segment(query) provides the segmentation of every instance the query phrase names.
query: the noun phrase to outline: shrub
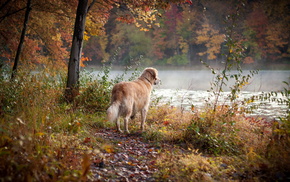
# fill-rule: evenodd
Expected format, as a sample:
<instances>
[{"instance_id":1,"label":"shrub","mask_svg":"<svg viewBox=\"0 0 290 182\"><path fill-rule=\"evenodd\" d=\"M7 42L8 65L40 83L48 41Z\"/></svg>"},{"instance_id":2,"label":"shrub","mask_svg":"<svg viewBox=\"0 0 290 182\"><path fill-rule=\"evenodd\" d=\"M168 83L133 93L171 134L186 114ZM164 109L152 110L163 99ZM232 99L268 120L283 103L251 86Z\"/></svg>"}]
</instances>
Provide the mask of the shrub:
<instances>
[{"instance_id":1,"label":"shrub","mask_svg":"<svg viewBox=\"0 0 290 182\"><path fill-rule=\"evenodd\" d=\"M92 113L99 112L104 112L108 106L110 102L110 92L109 88L101 84L100 83L98 80L94 80L93 82L87 84L86 86L77 98L77 104L78 108L83 109L83 111Z\"/></svg>"},{"instance_id":2,"label":"shrub","mask_svg":"<svg viewBox=\"0 0 290 182\"><path fill-rule=\"evenodd\" d=\"M240 152L238 146L240 142L238 141L236 136L237 134L236 130L234 126L236 122L232 120L237 118L232 117L228 116L225 111L215 112L210 109L200 113L196 113L191 123L187 128L185 136L185 140L191 145L195 147L200 149L205 152L214 154L231 153L235 154Z\"/></svg>"},{"instance_id":3,"label":"shrub","mask_svg":"<svg viewBox=\"0 0 290 182\"><path fill-rule=\"evenodd\" d=\"M144 133L144 137L149 140L158 141L163 141L179 143L182 142L183 138L184 130L190 122L191 118L192 118L192 114L188 112L183 112L179 109L175 107L171 107L167 105L162 105L164 106L157 106L150 108L148 113L147 120L147 126L148 130Z\"/></svg>"}]
</instances>

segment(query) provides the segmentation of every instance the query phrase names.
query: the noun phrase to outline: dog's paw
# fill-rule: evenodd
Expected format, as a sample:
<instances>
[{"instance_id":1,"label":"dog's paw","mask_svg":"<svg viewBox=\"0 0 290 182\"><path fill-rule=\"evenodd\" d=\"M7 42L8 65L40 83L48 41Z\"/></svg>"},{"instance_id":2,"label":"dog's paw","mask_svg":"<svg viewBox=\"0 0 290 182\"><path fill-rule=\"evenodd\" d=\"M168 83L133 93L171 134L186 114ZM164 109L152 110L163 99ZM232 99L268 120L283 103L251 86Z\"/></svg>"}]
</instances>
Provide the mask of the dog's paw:
<instances>
[{"instance_id":1,"label":"dog's paw","mask_svg":"<svg viewBox=\"0 0 290 182\"><path fill-rule=\"evenodd\" d=\"M118 129L118 132L123 133L125 133L120 129Z\"/></svg>"},{"instance_id":2,"label":"dog's paw","mask_svg":"<svg viewBox=\"0 0 290 182\"><path fill-rule=\"evenodd\" d=\"M128 134L130 134L130 132L128 130L124 131Z\"/></svg>"}]
</instances>

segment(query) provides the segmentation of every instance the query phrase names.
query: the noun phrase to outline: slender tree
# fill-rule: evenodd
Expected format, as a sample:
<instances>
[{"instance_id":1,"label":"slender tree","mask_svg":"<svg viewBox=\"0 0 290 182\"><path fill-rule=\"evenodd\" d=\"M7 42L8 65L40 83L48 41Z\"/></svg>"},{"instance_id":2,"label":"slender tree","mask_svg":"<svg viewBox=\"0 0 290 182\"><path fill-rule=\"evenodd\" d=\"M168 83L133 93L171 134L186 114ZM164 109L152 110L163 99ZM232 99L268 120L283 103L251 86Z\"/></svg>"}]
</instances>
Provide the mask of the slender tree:
<instances>
[{"instance_id":1,"label":"slender tree","mask_svg":"<svg viewBox=\"0 0 290 182\"><path fill-rule=\"evenodd\" d=\"M79 82L80 62L82 50L83 40L85 28L86 17L89 10L93 5L95 2L95 0L88 7L88 0L79 0L77 10L74 28L73 39L71 49L69 62L68 69L67 86L65 92L65 98L66 98L68 102L72 102L74 99L77 94L78 96L79 90Z\"/></svg>"},{"instance_id":2,"label":"slender tree","mask_svg":"<svg viewBox=\"0 0 290 182\"><path fill-rule=\"evenodd\" d=\"M22 49L25 37L27 25L29 20L29 16L31 9L31 0L27 0L27 4L26 9L24 22L22 31L21 35L20 40L16 54L12 71L11 80L13 80L17 71L18 64L19 62L20 56Z\"/></svg>"}]
</instances>

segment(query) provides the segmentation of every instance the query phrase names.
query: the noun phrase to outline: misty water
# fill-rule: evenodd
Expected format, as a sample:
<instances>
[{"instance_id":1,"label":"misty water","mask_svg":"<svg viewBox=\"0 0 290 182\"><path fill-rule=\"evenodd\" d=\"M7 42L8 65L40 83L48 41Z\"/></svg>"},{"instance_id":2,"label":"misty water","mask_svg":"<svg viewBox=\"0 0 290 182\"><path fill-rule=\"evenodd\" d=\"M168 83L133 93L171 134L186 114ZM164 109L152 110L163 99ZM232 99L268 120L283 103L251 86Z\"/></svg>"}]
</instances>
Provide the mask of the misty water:
<instances>
[{"instance_id":1,"label":"misty water","mask_svg":"<svg viewBox=\"0 0 290 182\"><path fill-rule=\"evenodd\" d=\"M152 103L167 104L189 110L193 104L196 109L199 109L203 107L208 103L215 101L215 97L210 91L209 93L214 76L209 70L159 70L159 77L162 81L162 85L155 86L152 95ZM265 92L274 91L278 92L287 86L282 82L284 81L289 82L290 76L290 70L262 70L251 78L248 85L244 86L241 93L237 101L238 104L242 104L244 99L260 95ZM286 115L287 106L276 102L264 101L256 101L248 106L258 106L258 108L253 110L253 113L249 114L250 115L260 117L260 116L265 117L270 120ZM220 104L230 104L228 97L230 89L225 88L219 100ZM110 78L113 79L123 74L123 71L112 70L110 73ZM129 71L124 77L123 81L127 79L133 74ZM242 75L247 75L249 71L244 71ZM227 85L230 86L234 83L230 81ZM276 98L283 98L280 93Z\"/></svg>"}]
</instances>

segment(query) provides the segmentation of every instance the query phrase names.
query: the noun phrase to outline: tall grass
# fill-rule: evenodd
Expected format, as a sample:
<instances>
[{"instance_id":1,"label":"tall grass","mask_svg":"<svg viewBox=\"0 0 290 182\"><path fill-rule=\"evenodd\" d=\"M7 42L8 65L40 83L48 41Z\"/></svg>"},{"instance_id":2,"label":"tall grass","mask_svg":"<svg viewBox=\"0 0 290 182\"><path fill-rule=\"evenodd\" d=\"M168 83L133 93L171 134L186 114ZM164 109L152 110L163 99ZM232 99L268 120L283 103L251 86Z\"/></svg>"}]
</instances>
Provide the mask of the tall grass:
<instances>
[{"instance_id":1,"label":"tall grass","mask_svg":"<svg viewBox=\"0 0 290 182\"><path fill-rule=\"evenodd\" d=\"M65 87L65 72L59 72L56 74L52 71L45 70L36 73L22 72L20 70L14 81L7 80L5 74L9 74L9 72L3 73L0 82L0 133L1 137L0 142L0 161L1 181L48 181L59 180L78 181L87 175L82 172L81 162L83 161L82 154L86 153L89 148L84 145L83 141L89 134L90 123L103 122L103 119L99 119L101 114L98 115L89 109L93 107L90 103L95 103L104 110L109 100L107 95L104 99L102 94L110 95L102 92L106 89L101 86L95 88L92 92L100 96L89 95L92 88L91 84L100 85L95 82L85 83L84 94L92 100L87 101L81 98L85 96L80 96L77 106L74 104L70 105L63 101L63 91ZM85 114L88 111L94 114ZM102 100L97 100L102 97Z\"/></svg>"}]
</instances>

